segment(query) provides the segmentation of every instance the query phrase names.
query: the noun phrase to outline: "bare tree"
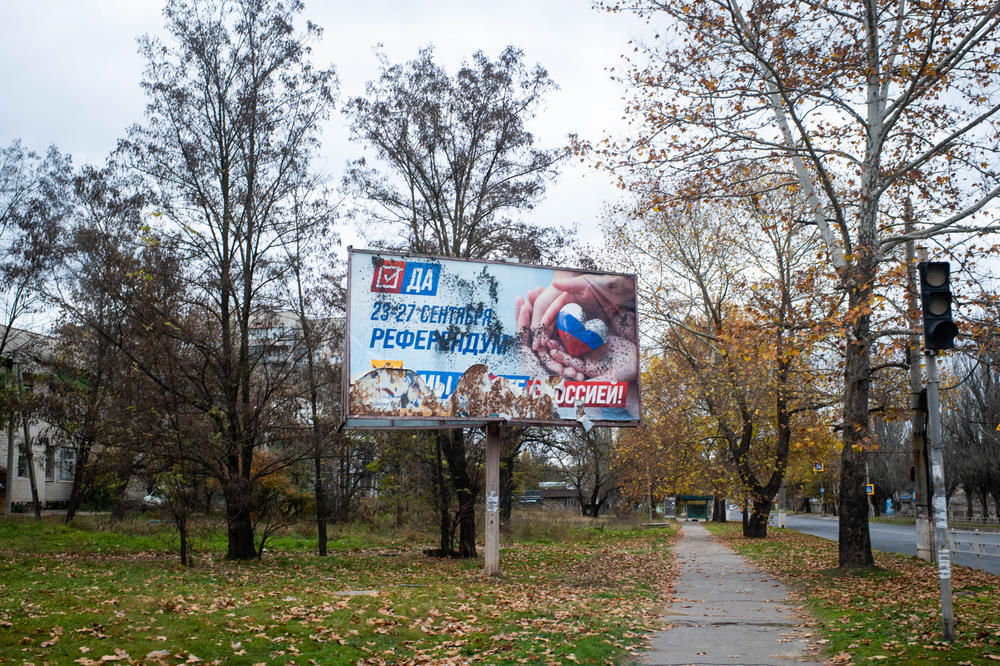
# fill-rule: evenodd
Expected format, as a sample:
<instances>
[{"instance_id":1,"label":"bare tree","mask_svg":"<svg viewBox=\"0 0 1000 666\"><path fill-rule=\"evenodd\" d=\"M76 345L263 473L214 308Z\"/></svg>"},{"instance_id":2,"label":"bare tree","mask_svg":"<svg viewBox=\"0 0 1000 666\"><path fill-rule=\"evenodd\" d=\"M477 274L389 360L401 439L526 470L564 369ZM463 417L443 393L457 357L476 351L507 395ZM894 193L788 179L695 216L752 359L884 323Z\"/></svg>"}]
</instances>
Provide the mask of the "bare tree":
<instances>
[{"instance_id":1,"label":"bare tree","mask_svg":"<svg viewBox=\"0 0 1000 666\"><path fill-rule=\"evenodd\" d=\"M173 341L189 365L172 369L183 374L182 381L165 376L163 368L137 358L138 365L168 391L178 391L189 406L211 420L218 443L212 463L227 501L228 558L248 559L256 556L252 515L255 484L288 460L272 459L258 466L259 448L282 427L279 422L291 412L287 388L293 376L291 366L269 364L270 343L266 336L273 328L286 266L284 249L295 229L289 212L296 187L308 176L309 161L317 146L319 125L330 113L336 81L332 69L317 70L309 63L310 44L320 36L320 29L309 22L300 34L294 24L303 3L256 0L190 3L170 0L164 10L169 45L146 36L139 42L148 66L143 84L149 100L146 125L133 128L119 150L133 168L144 176L159 217L153 218L158 229L176 240L176 250L183 258L186 299L183 319L163 318L149 324Z\"/></svg>"},{"instance_id":2,"label":"bare tree","mask_svg":"<svg viewBox=\"0 0 1000 666\"><path fill-rule=\"evenodd\" d=\"M389 64L383 56L381 78L368 84L365 96L351 99L344 111L350 117L352 138L373 152L375 160L359 159L351 164L344 184L360 199L356 217L364 221L364 229L381 235L371 239L383 247L460 258L514 258L527 263L546 260L563 247L558 230L536 228L515 217L539 201L563 151L539 149L526 125L554 84L542 67L526 68L521 51L509 46L494 61L479 51L452 76L434 62L432 48L422 49L416 59L405 64ZM469 464L465 431L438 431L434 439L439 481L447 474L458 505L458 556L475 557L475 474ZM439 482L442 555L450 555L450 492Z\"/></svg>"},{"instance_id":3,"label":"bare tree","mask_svg":"<svg viewBox=\"0 0 1000 666\"><path fill-rule=\"evenodd\" d=\"M72 520L96 478L100 464L94 448L103 448L105 458L128 435L125 387L136 388L130 377L130 362L121 352L128 314L118 296L140 268L140 246L135 240L140 236L142 199L112 166L102 170L85 166L73 179L72 209L59 242L60 267L48 294L62 306L62 318L57 330L57 351L52 361L56 370L47 395L45 417L57 433L58 441L72 448L76 459L72 490L67 504L66 523ZM123 461L131 457L124 452L113 454Z\"/></svg>"},{"instance_id":4,"label":"bare tree","mask_svg":"<svg viewBox=\"0 0 1000 666\"><path fill-rule=\"evenodd\" d=\"M0 289L4 291L3 331L0 335L0 355L6 351L13 324L40 305L49 271L58 260L57 243L64 219L70 207L71 172L69 155L61 155L55 147L51 147L43 158L28 150L17 140L0 151L0 245L3 249L3 258L0 262Z\"/></svg>"},{"instance_id":5,"label":"bare tree","mask_svg":"<svg viewBox=\"0 0 1000 666\"><path fill-rule=\"evenodd\" d=\"M553 231L533 227L513 217L538 203L564 151L536 148L533 134L524 126L535 114L545 95L556 87L542 67L526 68L521 51L509 46L494 61L479 51L452 76L434 62L432 48L421 49L418 58L405 64L389 64L383 55L381 78L368 84L365 96L351 99L345 109L351 121L352 138L374 151L374 164L363 158L352 163L344 182L366 204L360 214L369 228L402 231L403 241L388 241L391 247L417 252L464 258L512 257L536 263L546 251Z\"/></svg>"},{"instance_id":6,"label":"bare tree","mask_svg":"<svg viewBox=\"0 0 1000 666\"><path fill-rule=\"evenodd\" d=\"M597 518L618 490L618 477L613 462L615 429L609 428L594 428L588 431L576 429L566 432L564 437L555 438L552 442L552 447L557 451L556 460L567 482L571 484L575 490L582 515Z\"/></svg>"},{"instance_id":7,"label":"bare tree","mask_svg":"<svg viewBox=\"0 0 1000 666\"><path fill-rule=\"evenodd\" d=\"M297 369L300 398L307 406L305 410L308 445L313 464L313 480L319 555L327 554L327 521L330 515L324 461L328 456L343 460L342 454L352 441L335 430L340 418L340 352L343 348L343 317L345 298L334 249L340 244L332 229L336 209L330 204L330 194L316 181L308 181L295 191L291 211L293 228L285 248L288 264L288 308L295 320L293 339L294 350L291 361ZM343 507L335 501L335 515L342 517L336 510ZM338 481L345 471L340 465Z\"/></svg>"}]
</instances>

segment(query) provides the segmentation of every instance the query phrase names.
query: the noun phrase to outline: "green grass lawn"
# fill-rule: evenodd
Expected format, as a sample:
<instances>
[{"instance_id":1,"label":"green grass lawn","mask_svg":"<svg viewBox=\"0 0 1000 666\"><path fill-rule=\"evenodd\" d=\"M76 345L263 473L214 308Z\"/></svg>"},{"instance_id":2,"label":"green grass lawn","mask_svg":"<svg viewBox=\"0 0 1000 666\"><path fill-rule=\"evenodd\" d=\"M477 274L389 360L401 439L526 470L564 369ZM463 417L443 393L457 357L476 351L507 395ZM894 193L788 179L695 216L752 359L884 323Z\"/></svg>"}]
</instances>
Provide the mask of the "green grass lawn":
<instances>
[{"instance_id":1,"label":"green grass lawn","mask_svg":"<svg viewBox=\"0 0 1000 666\"><path fill-rule=\"evenodd\" d=\"M707 524L714 534L765 569L779 576L801 596L821 623L824 641L834 663L935 664L987 664L1000 662L1000 576L961 567L952 567L952 577L956 632L956 640L950 644L941 641L940 597L937 566L911 557L875 551L876 569L848 573L837 569L837 543L788 530L770 529L766 540L749 540L742 537L740 524Z\"/></svg>"},{"instance_id":2,"label":"green grass lawn","mask_svg":"<svg viewBox=\"0 0 1000 666\"><path fill-rule=\"evenodd\" d=\"M195 568L181 568L172 550L175 537L168 525L138 521L116 532L96 524L72 526L21 519L0 524L0 662L44 664L207 663L290 663L299 664L520 662L525 663L615 663L641 642L665 603L674 572L668 547L675 530L644 530L601 522L514 529L526 537L502 540L500 580L481 577L482 560L439 560L421 554L434 544L407 536L333 530L329 557L313 555L314 538L289 534L274 540L261 562L233 563L207 553L225 550L222 535L202 530Z\"/></svg>"}]
</instances>

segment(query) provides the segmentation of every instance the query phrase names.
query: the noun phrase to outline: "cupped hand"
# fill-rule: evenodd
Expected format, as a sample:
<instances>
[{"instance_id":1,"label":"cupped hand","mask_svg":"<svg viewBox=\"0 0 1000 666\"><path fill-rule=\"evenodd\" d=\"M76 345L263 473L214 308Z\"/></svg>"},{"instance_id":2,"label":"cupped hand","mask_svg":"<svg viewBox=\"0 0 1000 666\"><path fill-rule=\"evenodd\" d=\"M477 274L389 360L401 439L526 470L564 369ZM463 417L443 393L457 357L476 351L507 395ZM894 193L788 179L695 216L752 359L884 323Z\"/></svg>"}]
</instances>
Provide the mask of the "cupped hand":
<instances>
[{"instance_id":1,"label":"cupped hand","mask_svg":"<svg viewBox=\"0 0 1000 666\"><path fill-rule=\"evenodd\" d=\"M554 314L539 319L537 325L533 324L534 313L538 312L538 296L544 290L539 289L530 291L527 298L517 298L515 305L519 351L523 366L528 372L536 376L558 375L571 380L582 380L584 376L581 368L556 360L563 358L572 358L565 351L561 342L554 334L555 317L561 305L550 300L547 309L554 309Z\"/></svg>"},{"instance_id":2,"label":"cupped hand","mask_svg":"<svg viewBox=\"0 0 1000 666\"><path fill-rule=\"evenodd\" d=\"M554 350L549 353L554 361L575 372L578 378L596 381L629 382L636 380L638 373L638 348L635 343L621 336L611 335L601 347L582 357L574 358L563 350Z\"/></svg>"}]
</instances>

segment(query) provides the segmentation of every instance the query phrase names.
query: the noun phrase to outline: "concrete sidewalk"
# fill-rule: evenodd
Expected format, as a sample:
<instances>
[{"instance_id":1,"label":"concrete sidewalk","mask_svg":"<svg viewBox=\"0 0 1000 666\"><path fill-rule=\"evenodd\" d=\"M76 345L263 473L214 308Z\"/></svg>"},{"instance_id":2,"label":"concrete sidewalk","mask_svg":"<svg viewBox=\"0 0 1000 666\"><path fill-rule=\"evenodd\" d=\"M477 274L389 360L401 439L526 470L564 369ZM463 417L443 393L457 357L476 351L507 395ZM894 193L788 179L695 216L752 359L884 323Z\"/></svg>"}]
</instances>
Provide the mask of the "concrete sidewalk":
<instances>
[{"instance_id":1,"label":"concrete sidewalk","mask_svg":"<svg viewBox=\"0 0 1000 666\"><path fill-rule=\"evenodd\" d=\"M675 665L759 664L763 665L820 664L815 656L808 653L810 629L799 626L810 620L801 607L788 598L788 591L777 579L744 560L712 537L704 527L696 523L684 523L682 537L674 551L680 565L674 602L662 620L669 627L653 636L650 650L637 656L640 663Z\"/></svg>"}]
</instances>

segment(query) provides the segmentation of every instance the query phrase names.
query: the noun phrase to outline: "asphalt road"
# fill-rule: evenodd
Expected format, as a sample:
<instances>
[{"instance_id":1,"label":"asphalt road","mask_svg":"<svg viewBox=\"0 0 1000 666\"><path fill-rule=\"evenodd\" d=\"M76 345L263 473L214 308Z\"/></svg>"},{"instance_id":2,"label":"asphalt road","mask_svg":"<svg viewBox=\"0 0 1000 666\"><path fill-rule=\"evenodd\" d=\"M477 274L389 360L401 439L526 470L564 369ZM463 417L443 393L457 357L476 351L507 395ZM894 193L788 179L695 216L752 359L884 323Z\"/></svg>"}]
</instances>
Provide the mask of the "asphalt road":
<instances>
[{"instance_id":1,"label":"asphalt road","mask_svg":"<svg viewBox=\"0 0 1000 666\"><path fill-rule=\"evenodd\" d=\"M869 523L869 531L873 549L903 554L916 556L916 531L914 525L901 525L874 523ZM801 515L787 515L786 524L788 528L834 541L838 540L838 522L836 518L813 517ZM981 557L979 569L1000 575L1000 557ZM952 564L976 568L976 557L967 553L952 553ZM980 533L980 539L984 542L1000 544L1000 533Z\"/></svg>"}]
</instances>

